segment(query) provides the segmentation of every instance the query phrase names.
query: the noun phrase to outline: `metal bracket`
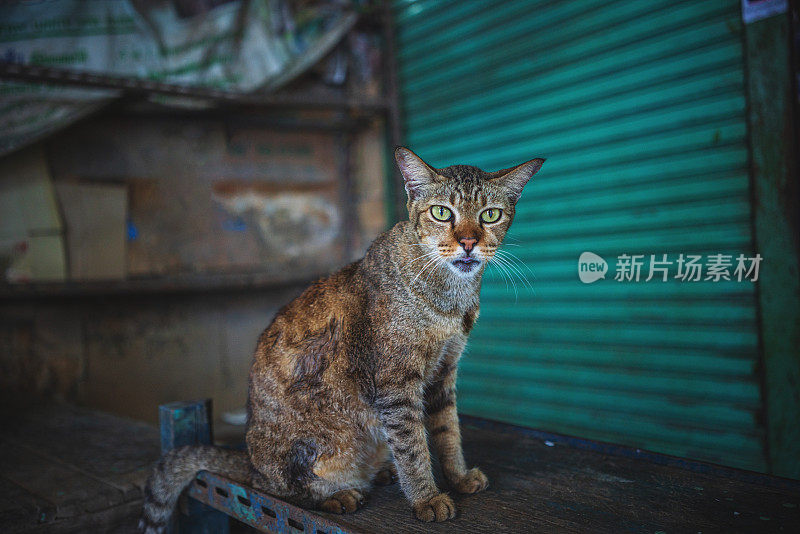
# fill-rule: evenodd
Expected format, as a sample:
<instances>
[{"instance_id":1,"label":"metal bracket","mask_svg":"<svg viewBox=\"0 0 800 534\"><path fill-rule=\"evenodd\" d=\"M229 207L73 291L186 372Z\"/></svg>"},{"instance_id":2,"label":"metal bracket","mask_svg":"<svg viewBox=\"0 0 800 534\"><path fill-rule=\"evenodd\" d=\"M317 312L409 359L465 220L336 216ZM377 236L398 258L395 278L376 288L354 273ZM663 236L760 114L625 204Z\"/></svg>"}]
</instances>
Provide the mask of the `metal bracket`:
<instances>
[{"instance_id":1,"label":"metal bracket","mask_svg":"<svg viewBox=\"0 0 800 534\"><path fill-rule=\"evenodd\" d=\"M283 534L295 534L299 532L306 534L356 534L352 531L347 530L328 519L314 513L239 484L231 479L210 472L202 471L197 476L188 489L189 496L209 506L262 531Z\"/></svg>"}]
</instances>

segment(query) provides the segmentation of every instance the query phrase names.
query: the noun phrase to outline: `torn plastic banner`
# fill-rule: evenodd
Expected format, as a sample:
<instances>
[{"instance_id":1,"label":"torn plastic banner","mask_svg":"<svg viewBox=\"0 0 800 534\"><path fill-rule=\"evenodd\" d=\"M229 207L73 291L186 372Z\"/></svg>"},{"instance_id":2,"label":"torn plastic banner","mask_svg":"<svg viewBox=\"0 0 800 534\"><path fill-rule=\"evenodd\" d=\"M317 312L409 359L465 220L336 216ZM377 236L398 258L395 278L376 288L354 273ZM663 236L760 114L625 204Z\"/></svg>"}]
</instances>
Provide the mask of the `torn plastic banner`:
<instances>
[{"instance_id":1,"label":"torn plastic banner","mask_svg":"<svg viewBox=\"0 0 800 534\"><path fill-rule=\"evenodd\" d=\"M314 64L335 46L354 24L357 17L346 2L303 3L300 12L292 14L286 0L172 0L45 0L36 2L14 1L0 3L0 60L22 64L64 68L94 73L237 91L271 91L285 84ZM117 91L40 84L0 81L0 155L30 143L79 119L119 96ZM178 102L162 97L162 103Z\"/></svg>"}]
</instances>

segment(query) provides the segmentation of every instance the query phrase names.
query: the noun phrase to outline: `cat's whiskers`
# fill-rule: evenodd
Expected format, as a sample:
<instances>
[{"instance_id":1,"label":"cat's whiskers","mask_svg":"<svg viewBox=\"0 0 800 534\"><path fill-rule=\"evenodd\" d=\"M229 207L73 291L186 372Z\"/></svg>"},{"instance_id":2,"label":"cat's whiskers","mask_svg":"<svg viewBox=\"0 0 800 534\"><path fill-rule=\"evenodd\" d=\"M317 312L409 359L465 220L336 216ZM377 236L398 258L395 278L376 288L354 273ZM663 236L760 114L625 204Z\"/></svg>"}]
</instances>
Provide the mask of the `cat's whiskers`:
<instances>
[{"instance_id":1,"label":"cat's whiskers","mask_svg":"<svg viewBox=\"0 0 800 534\"><path fill-rule=\"evenodd\" d=\"M504 273L498 267L496 270L492 269L491 271L493 274L496 272L500 274L506 286L506 290L508 290L508 281ZM497 264L496 264L491 261L493 257L487 257L487 264L492 266L493 267L497 267Z\"/></svg>"},{"instance_id":2,"label":"cat's whiskers","mask_svg":"<svg viewBox=\"0 0 800 534\"><path fill-rule=\"evenodd\" d=\"M518 296L516 284L507 269L498 261L492 263L499 271L503 275L506 280L506 288L508 291L508 281L510 281L514 290L515 294L515 301L517 300ZM494 257L494 259L500 259L495 257Z\"/></svg>"},{"instance_id":3,"label":"cat's whiskers","mask_svg":"<svg viewBox=\"0 0 800 534\"><path fill-rule=\"evenodd\" d=\"M409 261L401 267L401 270L405 270L411 266L414 263L422 259L431 257L438 254L438 251L430 251L426 253L416 257Z\"/></svg>"},{"instance_id":4,"label":"cat's whiskers","mask_svg":"<svg viewBox=\"0 0 800 534\"><path fill-rule=\"evenodd\" d=\"M428 262L420 271L415 277L412 281L413 285L419 277L431 266L435 265L435 257L434 259Z\"/></svg>"},{"instance_id":5,"label":"cat's whiskers","mask_svg":"<svg viewBox=\"0 0 800 534\"><path fill-rule=\"evenodd\" d=\"M502 255L511 259L525 267L532 276L534 280L537 278L535 274L528 264L517 256L509 251L502 250L498 252Z\"/></svg>"},{"instance_id":6,"label":"cat's whiskers","mask_svg":"<svg viewBox=\"0 0 800 534\"><path fill-rule=\"evenodd\" d=\"M438 254L437 252L437 256L428 261L417 274L414 278L411 283L411 285L413 285L422 273L431 265L438 260Z\"/></svg>"},{"instance_id":7,"label":"cat's whiskers","mask_svg":"<svg viewBox=\"0 0 800 534\"><path fill-rule=\"evenodd\" d=\"M532 269L523 261L515 255L507 251L497 251L500 253L500 257L504 258L508 263L515 267L521 279L525 281L533 291L533 288L532 284L520 267L516 267L520 265L530 273L534 280L536 279L536 276Z\"/></svg>"},{"instance_id":8,"label":"cat's whiskers","mask_svg":"<svg viewBox=\"0 0 800 534\"><path fill-rule=\"evenodd\" d=\"M535 291L531 283L524 274L519 267L515 263L524 263L511 253L499 250L498 247L486 247L485 252L487 262L493 264L501 274L506 281L506 289L508 289L508 282L510 281L515 293L515 299L518 299L517 285L515 281L515 277L519 279L523 287L526 286Z\"/></svg>"},{"instance_id":9,"label":"cat's whiskers","mask_svg":"<svg viewBox=\"0 0 800 534\"><path fill-rule=\"evenodd\" d=\"M509 257L503 256L498 250L498 254L495 255L495 259L498 265L502 265L509 270L510 274L515 274L523 285L523 286L527 285L532 291L534 290L533 286L524 274L514 263Z\"/></svg>"},{"instance_id":10,"label":"cat's whiskers","mask_svg":"<svg viewBox=\"0 0 800 534\"><path fill-rule=\"evenodd\" d=\"M530 273L534 280L536 280L536 275L526 262L522 261L517 255L510 252L506 250L499 250L500 256L507 259L510 262L516 265L520 265L526 269ZM526 281L528 276L525 276ZM533 289L533 287L530 288Z\"/></svg>"},{"instance_id":11,"label":"cat's whiskers","mask_svg":"<svg viewBox=\"0 0 800 534\"><path fill-rule=\"evenodd\" d=\"M510 274L515 275L519 279L523 286L529 286L532 290L532 286L530 283L521 271L507 258L500 255L496 255L496 261L501 264L509 270Z\"/></svg>"},{"instance_id":12,"label":"cat's whiskers","mask_svg":"<svg viewBox=\"0 0 800 534\"><path fill-rule=\"evenodd\" d=\"M431 275L435 272L441 267L441 263L435 263L433 267L430 271L426 277L425 282L425 284L427 284L429 280Z\"/></svg>"},{"instance_id":13,"label":"cat's whiskers","mask_svg":"<svg viewBox=\"0 0 800 534\"><path fill-rule=\"evenodd\" d=\"M509 266L503 262L499 262L497 266L502 266L501 268L508 270L508 275L515 293L515 302L518 301L518 295L519 297L518 289L517 285L514 279L514 272L510 270Z\"/></svg>"}]
</instances>

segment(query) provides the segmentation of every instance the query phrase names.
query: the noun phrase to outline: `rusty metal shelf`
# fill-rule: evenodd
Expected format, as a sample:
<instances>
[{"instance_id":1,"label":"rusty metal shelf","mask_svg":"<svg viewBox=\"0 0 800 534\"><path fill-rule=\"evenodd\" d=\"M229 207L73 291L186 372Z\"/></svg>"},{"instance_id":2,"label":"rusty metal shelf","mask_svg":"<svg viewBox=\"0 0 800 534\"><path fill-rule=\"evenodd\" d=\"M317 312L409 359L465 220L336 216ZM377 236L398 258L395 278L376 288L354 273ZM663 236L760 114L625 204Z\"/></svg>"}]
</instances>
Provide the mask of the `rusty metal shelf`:
<instances>
[{"instance_id":1,"label":"rusty metal shelf","mask_svg":"<svg viewBox=\"0 0 800 534\"><path fill-rule=\"evenodd\" d=\"M323 534L355 534L359 531L349 529L328 518L314 512L306 510L266 494L241 485L226 477L202 470L187 489L187 495L217 510L222 511L251 526L263 531L284 533L297 532L305 532Z\"/></svg>"},{"instance_id":2,"label":"rusty metal shelf","mask_svg":"<svg viewBox=\"0 0 800 534\"><path fill-rule=\"evenodd\" d=\"M200 87L166 83L144 78L136 78L102 75L85 71L22 64L0 61L0 79L19 82L62 85L93 89L103 89L119 91L119 96L129 96L144 97L154 94L211 101L223 105L243 105L282 109L310 109L352 110L367 113L383 113L391 108L386 98L363 98L305 95L249 93L227 91L206 87Z\"/></svg>"},{"instance_id":3,"label":"rusty metal shelf","mask_svg":"<svg viewBox=\"0 0 800 534\"><path fill-rule=\"evenodd\" d=\"M290 273L279 274L251 272L253 273L183 275L167 277L118 280L51 282L42 282L22 284L0 284L0 300L43 298L75 298L187 293L202 293L224 291L240 291L273 289L296 285L305 287L318 276L295 276ZM326 273L319 273L320 277Z\"/></svg>"}]
</instances>

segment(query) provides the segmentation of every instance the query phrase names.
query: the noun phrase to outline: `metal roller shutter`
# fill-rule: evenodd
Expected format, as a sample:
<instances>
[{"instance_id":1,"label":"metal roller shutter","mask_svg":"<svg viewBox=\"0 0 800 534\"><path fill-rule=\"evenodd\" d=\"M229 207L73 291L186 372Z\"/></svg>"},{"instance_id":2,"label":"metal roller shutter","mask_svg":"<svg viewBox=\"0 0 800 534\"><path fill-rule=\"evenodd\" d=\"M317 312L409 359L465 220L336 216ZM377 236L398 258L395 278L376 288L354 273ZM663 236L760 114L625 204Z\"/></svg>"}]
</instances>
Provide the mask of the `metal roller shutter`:
<instances>
[{"instance_id":1,"label":"metal roller shutter","mask_svg":"<svg viewBox=\"0 0 800 534\"><path fill-rule=\"evenodd\" d=\"M463 412L519 424L755 470L766 469L757 360L759 353L755 285L748 281L690 282L670 281L617 282L612 277L585 285L577 277L578 256L586 250L602 256L612 271L620 254L651 255L708 254L753 255L740 12L738 1L551 2L520 0L490 2L409 0L394 2L406 143L435 167L464 162L493 170L540 156L549 159L521 198L508 249L534 272L533 291L517 281L517 295L499 273L487 273L482 294L481 316L462 362L458 405Z\"/></svg>"}]
</instances>

